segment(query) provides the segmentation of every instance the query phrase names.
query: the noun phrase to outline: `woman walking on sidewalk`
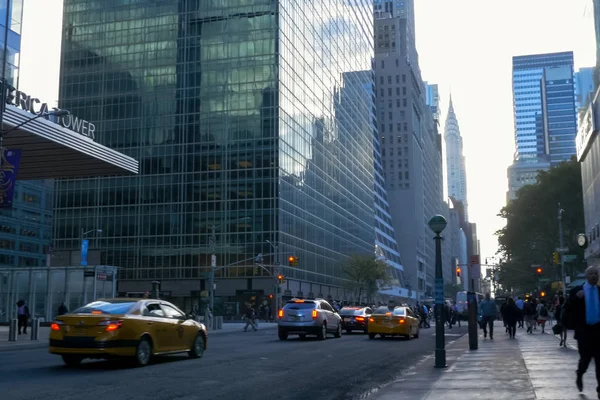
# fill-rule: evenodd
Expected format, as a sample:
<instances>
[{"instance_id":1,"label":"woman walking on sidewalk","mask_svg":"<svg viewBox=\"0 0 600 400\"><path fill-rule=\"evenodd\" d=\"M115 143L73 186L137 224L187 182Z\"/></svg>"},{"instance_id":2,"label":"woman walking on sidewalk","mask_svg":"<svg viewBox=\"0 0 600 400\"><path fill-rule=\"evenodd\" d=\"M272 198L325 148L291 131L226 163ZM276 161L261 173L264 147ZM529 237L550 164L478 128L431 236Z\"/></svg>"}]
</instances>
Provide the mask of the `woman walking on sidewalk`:
<instances>
[{"instance_id":1,"label":"woman walking on sidewalk","mask_svg":"<svg viewBox=\"0 0 600 400\"><path fill-rule=\"evenodd\" d=\"M515 338L516 331L516 327L520 312L519 308L517 307L513 298L509 297L504 308L503 313L503 319L505 324L506 324L509 336L511 339Z\"/></svg>"},{"instance_id":2,"label":"woman walking on sidewalk","mask_svg":"<svg viewBox=\"0 0 600 400\"><path fill-rule=\"evenodd\" d=\"M560 338L560 342L559 346L563 346L566 347L567 334L567 330L564 324L563 318L563 314L565 300L563 296L561 295L558 300L558 302L555 308L554 316L556 321L556 328L553 327L553 331L558 333Z\"/></svg>"},{"instance_id":3,"label":"woman walking on sidewalk","mask_svg":"<svg viewBox=\"0 0 600 400\"><path fill-rule=\"evenodd\" d=\"M545 300L541 300L536 309L537 313L537 323L541 326L542 330L542 334L546 333L545 332L545 328L546 322L547 321L549 317L549 313L546 304Z\"/></svg>"}]
</instances>

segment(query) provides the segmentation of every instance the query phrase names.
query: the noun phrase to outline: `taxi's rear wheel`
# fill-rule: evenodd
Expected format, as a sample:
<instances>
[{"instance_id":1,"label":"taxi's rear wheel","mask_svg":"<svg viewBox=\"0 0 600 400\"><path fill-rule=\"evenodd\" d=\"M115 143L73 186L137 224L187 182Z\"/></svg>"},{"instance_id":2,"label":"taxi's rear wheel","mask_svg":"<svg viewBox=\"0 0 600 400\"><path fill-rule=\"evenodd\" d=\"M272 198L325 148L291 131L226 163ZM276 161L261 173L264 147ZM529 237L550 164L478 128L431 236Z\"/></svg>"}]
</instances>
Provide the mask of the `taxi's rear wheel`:
<instances>
[{"instance_id":1,"label":"taxi's rear wheel","mask_svg":"<svg viewBox=\"0 0 600 400\"><path fill-rule=\"evenodd\" d=\"M193 342L191 349L188 353L188 355L192 358L199 358L203 356L205 344L204 338L202 334L198 333Z\"/></svg>"},{"instance_id":2,"label":"taxi's rear wheel","mask_svg":"<svg viewBox=\"0 0 600 400\"><path fill-rule=\"evenodd\" d=\"M288 336L288 333L280 329L278 332L278 336L281 341L287 340Z\"/></svg>"},{"instance_id":3,"label":"taxi's rear wheel","mask_svg":"<svg viewBox=\"0 0 600 400\"><path fill-rule=\"evenodd\" d=\"M368 334L369 338L370 339L374 339L376 335L375 333L370 333Z\"/></svg>"},{"instance_id":4,"label":"taxi's rear wheel","mask_svg":"<svg viewBox=\"0 0 600 400\"><path fill-rule=\"evenodd\" d=\"M415 335L414 334L414 338L419 338L420 333L420 329L417 329L417 331Z\"/></svg>"},{"instance_id":5,"label":"taxi's rear wheel","mask_svg":"<svg viewBox=\"0 0 600 400\"><path fill-rule=\"evenodd\" d=\"M138 366L144 366L148 365L151 359L152 355L152 345L149 339L144 337L140 341L136 349L135 361Z\"/></svg>"},{"instance_id":6,"label":"taxi's rear wheel","mask_svg":"<svg viewBox=\"0 0 600 400\"><path fill-rule=\"evenodd\" d=\"M62 357L63 361L66 365L70 367L74 367L80 365L83 359L84 358L79 356L73 355L63 355Z\"/></svg>"}]
</instances>

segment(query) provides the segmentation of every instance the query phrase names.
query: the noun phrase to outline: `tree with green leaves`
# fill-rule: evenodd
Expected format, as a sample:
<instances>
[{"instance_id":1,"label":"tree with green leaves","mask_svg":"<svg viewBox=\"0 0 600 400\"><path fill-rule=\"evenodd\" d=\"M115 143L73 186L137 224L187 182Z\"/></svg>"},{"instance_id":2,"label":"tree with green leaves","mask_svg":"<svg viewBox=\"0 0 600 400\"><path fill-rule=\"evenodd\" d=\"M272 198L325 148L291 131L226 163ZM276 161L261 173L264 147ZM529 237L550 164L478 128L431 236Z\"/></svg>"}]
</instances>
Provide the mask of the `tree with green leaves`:
<instances>
[{"instance_id":1,"label":"tree with green leaves","mask_svg":"<svg viewBox=\"0 0 600 400\"><path fill-rule=\"evenodd\" d=\"M377 291L380 285L389 283L390 279L388 271L388 265L381 261L378 261L374 255L368 255L356 254L351 256L349 260L343 265L343 270L346 280L346 288L351 290L357 293L359 305L363 297L370 299Z\"/></svg>"},{"instance_id":2,"label":"tree with green leaves","mask_svg":"<svg viewBox=\"0 0 600 400\"><path fill-rule=\"evenodd\" d=\"M542 277L554 281L560 281L560 266L553 263L553 254L560 244L559 236L558 217L559 209L563 209L562 219L564 244L569 250L568 254L576 255L576 262L565 264L566 274L573 276L584 268L583 250L576 245L577 235L585 231L580 165L574 158L570 162L564 162L546 171L539 172L537 183L525 186L517 192L517 198L511 201L500 211L499 216L506 220L506 226L497 232L499 247L498 253L504 259L499 267L499 283L504 290L513 290L517 292L528 292L542 286L533 265L538 265L543 269Z\"/></svg>"}]
</instances>

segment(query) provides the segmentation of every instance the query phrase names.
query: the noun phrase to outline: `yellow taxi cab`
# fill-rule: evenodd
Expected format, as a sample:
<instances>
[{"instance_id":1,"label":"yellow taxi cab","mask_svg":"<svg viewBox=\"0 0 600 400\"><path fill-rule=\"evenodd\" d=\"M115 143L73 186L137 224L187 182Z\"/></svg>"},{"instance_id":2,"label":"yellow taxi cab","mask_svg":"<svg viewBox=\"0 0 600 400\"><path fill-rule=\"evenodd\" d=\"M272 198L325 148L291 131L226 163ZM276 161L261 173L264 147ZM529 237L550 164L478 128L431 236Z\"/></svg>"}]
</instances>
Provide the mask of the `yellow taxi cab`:
<instances>
[{"instance_id":1,"label":"yellow taxi cab","mask_svg":"<svg viewBox=\"0 0 600 400\"><path fill-rule=\"evenodd\" d=\"M410 340L412 337L419 338L419 320L410 308L405 306L385 307L378 308L374 311L369 319L368 328L368 333L369 339L374 339L378 333L382 339L386 336L403 336Z\"/></svg>"},{"instance_id":2,"label":"yellow taxi cab","mask_svg":"<svg viewBox=\"0 0 600 400\"><path fill-rule=\"evenodd\" d=\"M193 358L202 357L207 345L207 331L205 326L199 323L170 303L163 300L123 298L125 299L100 299L64 315L59 316L51 323L49 346L49 353L61 355L64 363L70 366L76 366L85 358L103 359L125 357L132 358L138 366L148 365L153 355L159 355L186 352Z\"/></svg>"}]
</instances>

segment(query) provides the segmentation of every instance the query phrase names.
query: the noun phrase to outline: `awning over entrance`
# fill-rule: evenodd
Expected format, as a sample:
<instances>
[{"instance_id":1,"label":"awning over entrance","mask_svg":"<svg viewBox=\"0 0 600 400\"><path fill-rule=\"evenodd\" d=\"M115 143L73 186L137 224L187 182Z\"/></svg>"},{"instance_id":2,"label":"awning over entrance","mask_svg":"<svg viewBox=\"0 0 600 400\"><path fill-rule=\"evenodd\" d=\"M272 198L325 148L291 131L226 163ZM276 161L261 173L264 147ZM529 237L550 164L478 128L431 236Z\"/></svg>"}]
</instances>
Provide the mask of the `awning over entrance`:
<instances>
[{"instance_id":1,"label":"awning over entrance","mask_svg":"<svg viewBox=\"0 0 600 400\"><path fill-rule=\"evenodd\" d=\"M3 146L10 150L22 150L21 158L17 176L17 180L51 179L125 175L137 174L139 170L139 162L130 157L97 143L93 139L66 128L58 124L43 118L39 118L29 122L15 130L9 131L14 127L31 119L33 115L12 105L7 105L4 115L3 131L7 132L4 137Z\"/></svg>"}]
</instances>

